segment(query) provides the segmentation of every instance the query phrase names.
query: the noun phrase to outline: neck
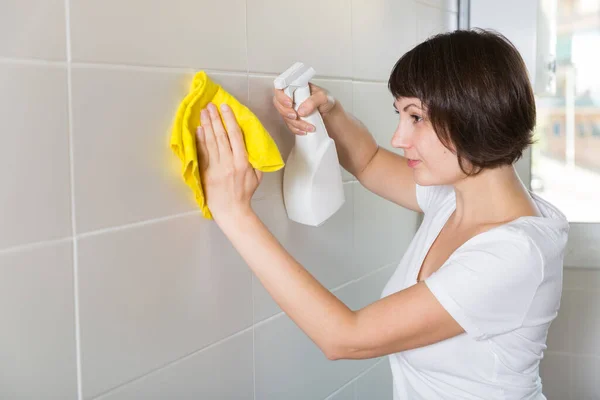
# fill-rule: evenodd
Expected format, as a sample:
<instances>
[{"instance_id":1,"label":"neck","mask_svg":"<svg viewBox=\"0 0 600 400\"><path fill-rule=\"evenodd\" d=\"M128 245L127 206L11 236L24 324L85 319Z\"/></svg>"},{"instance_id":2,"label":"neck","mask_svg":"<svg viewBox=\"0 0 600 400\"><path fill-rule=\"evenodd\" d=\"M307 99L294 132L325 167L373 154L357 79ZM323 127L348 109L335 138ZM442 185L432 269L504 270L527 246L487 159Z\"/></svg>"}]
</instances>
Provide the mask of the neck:
<instances>
[{"instance_id":1,"label":"neck","mask_svg":"<svg viewBox=\"0 0 600 400\"><path fill-rule=\"evenodd\" d=\"M454 185L456 196L456 210L453 218L456 225L466 226L485 224L493 224L507 222L524 215L537 215L536 207L527 190L518 176L513 166L504 166L499 168L483 170L480 174L462 179Z\"/></svg>"}]
</instances>

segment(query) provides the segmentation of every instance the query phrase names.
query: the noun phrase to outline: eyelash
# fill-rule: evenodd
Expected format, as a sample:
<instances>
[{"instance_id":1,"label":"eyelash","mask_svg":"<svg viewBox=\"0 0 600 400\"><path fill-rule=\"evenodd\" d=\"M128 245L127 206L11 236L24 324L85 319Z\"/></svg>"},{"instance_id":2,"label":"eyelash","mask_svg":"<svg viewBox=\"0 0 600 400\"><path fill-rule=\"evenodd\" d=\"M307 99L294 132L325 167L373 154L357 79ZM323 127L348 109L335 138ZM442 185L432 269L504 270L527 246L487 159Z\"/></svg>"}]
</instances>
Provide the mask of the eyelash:
<instances>
[{"instance_id":1,"label":"eyelash","mask_svg":"<svg viewBox=\"0 0 600 400\"><path fill-rule=\"evenodd\" d=\"M422 117L412 114L414 115L409 115L414 119L414 123L417 123L423 120ZM399 115L401 113L397 110L394 110L395 113Z\"/></svg>"}]
</instances>

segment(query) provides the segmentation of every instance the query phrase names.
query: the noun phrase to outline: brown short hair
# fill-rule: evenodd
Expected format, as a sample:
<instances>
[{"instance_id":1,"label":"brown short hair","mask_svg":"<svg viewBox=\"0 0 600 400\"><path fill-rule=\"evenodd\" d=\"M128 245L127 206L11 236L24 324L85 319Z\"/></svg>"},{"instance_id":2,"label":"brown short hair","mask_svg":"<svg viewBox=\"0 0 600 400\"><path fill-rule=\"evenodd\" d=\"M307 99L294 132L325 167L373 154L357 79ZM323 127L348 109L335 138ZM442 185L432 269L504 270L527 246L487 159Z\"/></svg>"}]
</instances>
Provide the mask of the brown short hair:
<instances>
[{"instance_id":1,"label":"brown short hair","mask_svg":"<svg viewBox=\"0 0 600 400\"><path fill-rule=\"evenodd\" d=\"M468 175L475 175L485 168L493 168L514 163L521 157L524 150L531 144L536 118L535 100L524 61L515 47L507 38L493 31L476 29L457 31L436 35L404 54L396 64L389 79L388 87L395 98L406 97L418 97L426 108L429 119L440 141L458 156L460 168ZM467 171L464 164L465 159L474 167Z\"/></svg>"}]
</instances>

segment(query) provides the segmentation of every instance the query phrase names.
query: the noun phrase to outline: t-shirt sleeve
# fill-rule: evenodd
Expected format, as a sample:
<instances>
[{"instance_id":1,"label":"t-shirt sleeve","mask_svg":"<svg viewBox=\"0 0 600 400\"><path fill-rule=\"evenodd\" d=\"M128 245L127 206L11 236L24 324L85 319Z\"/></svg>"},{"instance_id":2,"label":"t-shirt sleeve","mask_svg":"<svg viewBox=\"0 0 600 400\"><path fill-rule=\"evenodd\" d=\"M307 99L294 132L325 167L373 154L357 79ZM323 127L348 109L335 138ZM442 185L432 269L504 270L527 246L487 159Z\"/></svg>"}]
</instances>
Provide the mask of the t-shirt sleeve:
<instances>
[{"instance_id":1,"label":"t-shirt sleeve","mask_svg":"<svg viewBox=\"0 0 600 400\"><path fill-rule=\"evenodd\" d=\"M517 329L521 326L543 277L543 259L537 247L526 234L511 228L485 232L485 239L476 238L470 243L466 242L464 249L459 249L440 269L425 280L426 285L441 304L469 335L478 340L485 339Z\"/></svg>"},{"instance_id":2,"label":"t-shirt sleeve","mask_svg":"<svg viewBox=\"0 0 600 400\"><path fill-rule=\"evenodd\" d=\"M417 202L423 213L428 213L428 211L433 210L454 191L453 186L441 185L423 186L416 184L416 194Z\"/></svg>"}]
</instances>

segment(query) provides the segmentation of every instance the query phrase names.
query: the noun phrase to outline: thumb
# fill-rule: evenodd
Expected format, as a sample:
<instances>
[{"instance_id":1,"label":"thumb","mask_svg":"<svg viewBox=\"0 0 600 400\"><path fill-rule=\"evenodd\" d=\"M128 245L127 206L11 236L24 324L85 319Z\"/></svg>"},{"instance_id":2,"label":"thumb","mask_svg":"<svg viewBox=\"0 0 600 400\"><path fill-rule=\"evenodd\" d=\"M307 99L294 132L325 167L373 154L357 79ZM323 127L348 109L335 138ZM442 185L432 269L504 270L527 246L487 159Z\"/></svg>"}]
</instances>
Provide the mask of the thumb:
<instances>
[{"instance_id":1,"label":"thumb","mask_svg":"<svg viewBox=\"0 0 600 400\"><path fill-rule=\"evenodd\" d=\"M306 101L302 103L298 110L298 114L301 116L305 116L310 115L316 108L321 114L325 114L330 111L334 107L335 103L335 98L326 91L324 90L319 90L310 96Z\"/></svg>"}]
</instances>

